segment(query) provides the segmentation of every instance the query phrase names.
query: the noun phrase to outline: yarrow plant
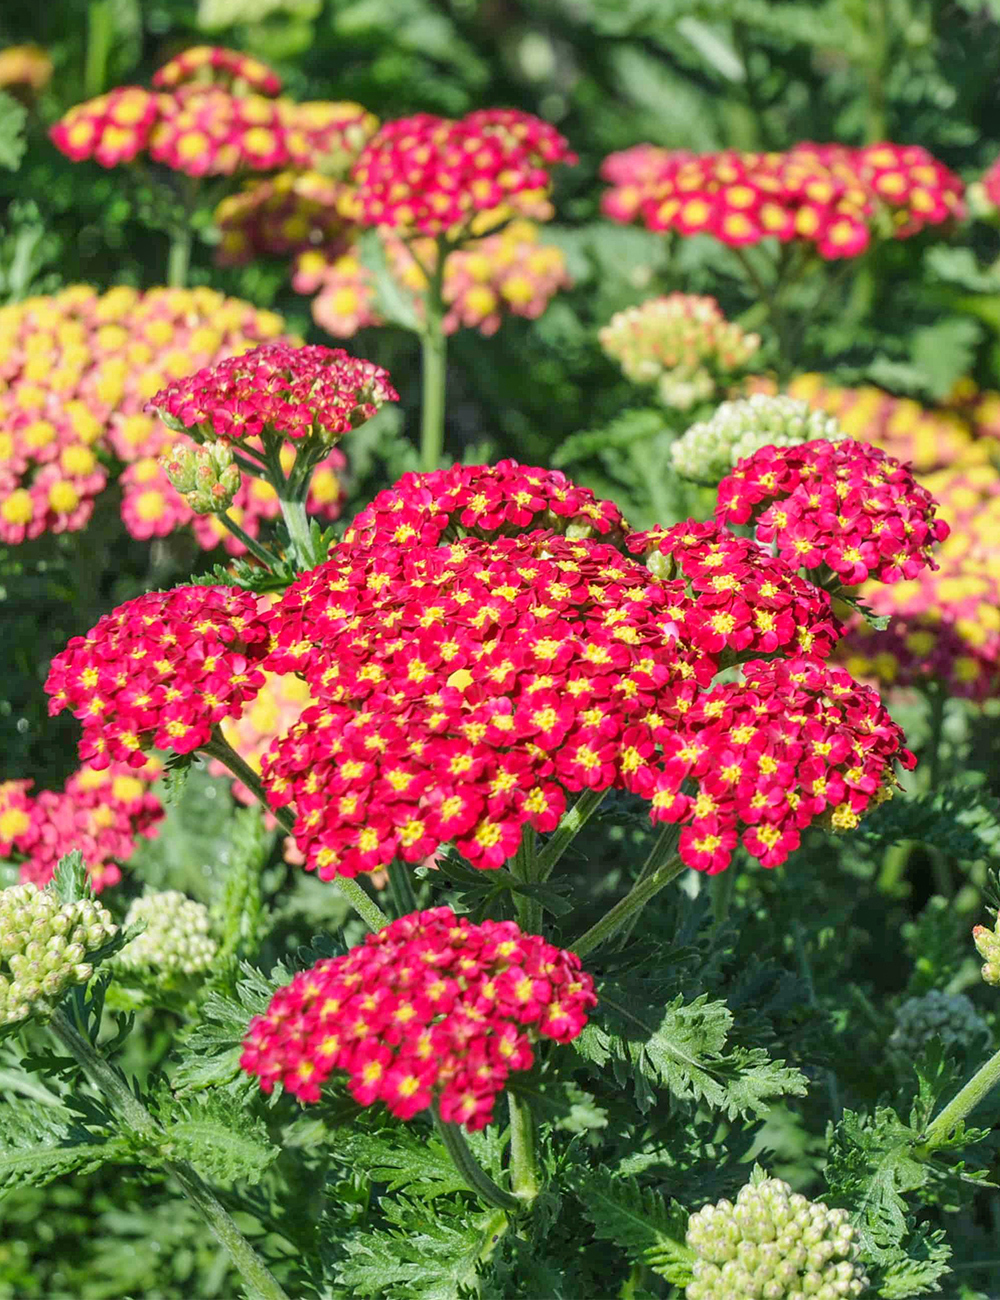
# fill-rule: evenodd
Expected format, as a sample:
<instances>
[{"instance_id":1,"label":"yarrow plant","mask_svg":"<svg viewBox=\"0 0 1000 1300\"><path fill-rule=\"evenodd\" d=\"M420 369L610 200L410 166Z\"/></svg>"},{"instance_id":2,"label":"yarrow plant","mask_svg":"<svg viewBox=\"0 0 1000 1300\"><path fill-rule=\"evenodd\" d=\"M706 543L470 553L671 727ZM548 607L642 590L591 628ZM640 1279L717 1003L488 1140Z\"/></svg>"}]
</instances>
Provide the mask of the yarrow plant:
<instances>
[{"instance_id":1,"label":"yarrow plant","mask_svg":"<svg viewBox=\"0 0 1000 1300\"><path fill-rule=\"evenodd\" d=\"M169 980L174 977L203 974L210 969L218 947L212 933L212 923L208 909L202 904L175 890L149 892L131 904L125 917L124 928L144 926L144 930L128 942L114 960L121 970L150 975L161 980Z\"/></svg>"}]
</instances>

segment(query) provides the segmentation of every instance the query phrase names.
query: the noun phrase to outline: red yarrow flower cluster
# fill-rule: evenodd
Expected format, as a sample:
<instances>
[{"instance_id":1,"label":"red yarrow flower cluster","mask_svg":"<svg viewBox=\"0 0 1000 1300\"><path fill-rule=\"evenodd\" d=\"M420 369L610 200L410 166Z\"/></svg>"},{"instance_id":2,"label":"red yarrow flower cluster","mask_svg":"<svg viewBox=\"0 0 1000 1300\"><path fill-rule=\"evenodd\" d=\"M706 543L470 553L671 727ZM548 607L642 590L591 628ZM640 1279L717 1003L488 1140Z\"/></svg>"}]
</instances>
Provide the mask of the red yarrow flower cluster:
<instances>
[{"instance_id":1,"label":"red yarrow flower cluster","mask_svg":"<svg viewBox=\"0 0 1000 1300\"><path fill-rule=\"evenodd\" d=\"M491 1122L495 1101L512 1072L530 1069L534 1059L533 1044L543 1038L566 1044L580 1034L596 1001L591 977L581 969L579 958L519 929L515 923L490 921L474 924L443 907L401 917L342 957L321 961L275 993L267 1012L250 1021L240 1064L268 1093L279 1083L303 1102L318 1102L321 1088L333 1071L346 1072L350 1094L364 1107L381 1101L394 1116L406 1120L436 1103L442 1120L476 1131Z\"/></svg>"},{"instance_id":2,"label":"red yarrow flower cluster","mask_svg":"<svg viewBox=\"0 0 1000 1300\"><path fill-rule=\"evenodd\" d=\"M35 795L29 793L32 782L16 780L0 783L0 858L12 858L19 864L21 881L29 881L42 888L51 880L61 857L72 850L80 851L95 893L121 880L121 865L130 858L140 837L154 837L165 809L149 788L163 769L157 759L150 759L139 769L115 762L104 769L84 765L67 780L62 791L42 791Z\"/></svg>"},{"instance_id":3,"label":"red yarrow flower cluster","mask_svg":"<svg viewBox=\"0 0 1000 1300\"><path fill-rule=\"evenodd\" d=\"M782 559L795 568L815 569L824 564L847 586L854 586L870 578L888 583L912 578L926 566L934 567L929 548L949 535L948 523L936 518L932 494L916 482L910 469L867 443L819 440L788 447L765 447L739 463L718 488L716 515L721 522L741 524L754 523L758 541L773 543Z\"/></svg>"},{"instance_id":4,"label":"red yarrow flower cluster","mask_svg":"<svg viewBox=\"0 0 1000 1300\"><path fill-rule=\"evenodd\" d=\"M256 180L240 192L222 200L215 211L215 222L222 235L216 259L220 266L242 265L264 255L287 256L307 251L312 258L331 259L343 253L348 224L337 208L346 187L344 183L317 171L296 172L285 171L265 180Z\"/></svg>"},{"instance_id":5,"label":"red yarrow flower cluster","mask_svg":"<svg viewBox=\"0 0 1000 1300\"><path fill-rule=\"evenodd\" d=\"M231 88L234 84L265 95L277 95L283 86L280 77L264 63L250 56L224 47L203 45L190 47L163 65L153 76L152 83L157 89L172 89L187 83L222 85Z\"/></svg>"},{"instance_id":6,"label":"red yarrow flower cluster","mask_svg":"<svg viewBox=\"0 0 1000 1300\"><path fill-rule=\"evenodd\" d=\"M800 844L802 829L817 821L838 832L855 828L866 810L892 796L896 784L895 763L911 769L917 760L903 745L903 734L872 689L858 684L848 674L812 659L801 659L751 662L743 667L743 681L721 685L697 697L686 716L684 729L664 743L664 758L652 799L652 819L685 823L679 841L679 855L689 866L714 874L726 868L738 841L767 868L781 864ZM685 784L696 783L696 794L687 794Z\"/></svg>"},{"instance_id":7,"label":"red yarrow flower cluster","mask_svg":"<svg viewBox=\"0 0 1000 1300\"><path fill-rule=\"evenodd\" d=\"M530 216L548 193L552 166L577 161L564 138L551 125L530 114L512 109L478 110L457 121L422 113L385 124L362 151L350 173L357 190L347 214L364 226L392 227L402 232L454 236L468 232L477 214L516 212Z\"/></svg>"},{"instance_id":8,"label":"red yarrow flower cluster","mask_svg":"<svg viewBox=\"0 0 1000 1300\"><path fill-rule=\"evenodd\" d=\"M614 502L597 498L591 490L577 485L559 471L521 465L511 458L492 465L472 466L459 465L428 473L408 472L355 517L345 534L345 540L374 546L422 544L431 546L463 536L486 538L516 534L542 528L579 537L594 534L614 540L629 528Z\"/></svg>"},{"instance_id":9,"label":"red yarrow flower cluster","mask_svg":"<svg viewBox=\"0 0 1000 1300\"><path fill-rule=\"evenodd\" d=\"M667 580L683 577L692 602L683 612L684 636L711 653L730 660L764 654L800 654L826 659L845 629L833 613L830 595L794 571L784 560L771 554L759 541L735 535L717 523L686 520L671 529L631 534L625 539L628 550L644 556L652 573Z\"/></svg>"},{"instance_id":10,"label":"red yarrow flower cluster","mask_svg":"<svg viewBox=\"0 0 1000 1300\"><path fill-rule=\"evenodd\" d=\"M265 682L259 666L267 650L267 631L258 614L258 599L249 593L225 587L181 587L168 592L143 595L102 617L86 637L76 637L53 659L46 684L50 716L68 709L84 724L79 756L97 769L116 761L138 768L146 764L146 751L152 747L187 754L209 741L213 728L226 717L237 717Z\"/></svg>"},{"instance_id":11,"label":"red yarrow flower cluster","mask_svg":"<svg viewBox=\"0 0 1000 1300\"><path fill-rule=\"evenodd\" d=\"M674 230L683 235L708 233L729 246L740 247L773 237L781 241L799 240L813 245L820 256L830 259L856 256L868 248L873 232L900 239L964 214L962 181L922 147L884 143L857 149L839 145L802 143L783 153L742 153L732 150L703 154L641 145L606 158L601 175L613 185L602 201L603 211L613 219L628 222L639 219L652 231Z\"/></svg>"},{"instance_id":12,"label":"red yarrow flower cluster","mask_svg":"<svg viewBox=\"0 0 1000 1300\"><path fill-rule=\"evenodd\" d=\"M196 438L236 442L269 435L298 441L313 437L329 445L376 414L383 402L399 400L386 371L373 363L349 356L343 349L332 349L319 345L296 347L282 342L262 346L174 382L156 394L149 405L173 429L191 431Z\"/></svg>"}]
</instances>

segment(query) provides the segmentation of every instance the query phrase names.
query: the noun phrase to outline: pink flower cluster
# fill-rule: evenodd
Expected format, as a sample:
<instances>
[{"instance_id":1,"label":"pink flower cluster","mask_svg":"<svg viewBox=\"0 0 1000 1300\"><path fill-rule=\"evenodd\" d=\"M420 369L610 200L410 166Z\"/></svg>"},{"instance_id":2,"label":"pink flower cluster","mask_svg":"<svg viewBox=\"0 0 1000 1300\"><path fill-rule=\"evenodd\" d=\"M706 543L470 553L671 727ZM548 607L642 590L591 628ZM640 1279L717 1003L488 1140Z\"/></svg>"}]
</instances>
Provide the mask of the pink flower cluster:
<instances>
[{"instance_id":1,"label":"pink flower cluster","mask_svg":"<svg viewBox=\"0 0 1000 1300\"><path fill-rule=\"evenodd\" d=\"M97 769L116 761L141 768L151 747L187 754L209 741L213 728L226 717L239 717L246 702L253 699L265 679L259 667L267 649L265 628L258 616L258 598L234 588L194 586L141 596L104 615L86 637L75 637L52 662L46 685L51 716L68 708L84 725L79 756Z\"/></svg>"},{"instance_id":2,"label":"pink flower cluster","mask_svg":"<svg viewBox=\"0 0 1000 1300\"><path fill-rule=\"evenodd\" d=\"M639 219L653 231L674 230L683 235L706 232L732 247L751 245L770 237L783 241L800 240L813 245L821 257L832 259L857 256L867 248L874 232L900 239L964 214L963 187L959 178L920 146L883 143L857 149L834 144L820 145L803 142L783 153L742 153L733 150L701 154L642 145L608 156L602 167L602 177L613 185L601 201L604 212L614 220L629 222Z\"/></svg>"},{"instance_id":3,"label":"pink flower cluster","mask_svg":"<svg viewBox=\"0 0 1000 1300\"><path fill-rule=\"evenodd\" d=\"M824 564L848 587L872 578L885 583L913 578L924 567L931 564L930 547L948 536L948 524L936 517L932 495L916 482L910 470L873 446L848 440L836 443L819 440L783 448L765 447L744 460L719 484L716 515L721 522L741 524L754 523L758 540L776 545L779 554L794 568L815 569Z\"/></svg>"},{"instance_id":4,"label":"pink flower cluster","mask_svg":"<svg viewBox=\"0 0 1000 1300\"><path fill-rule=\"evenodd\" d=\"M210 290L153 289L144 293L122 286L102 295L85 286L74 286L50 297L33 297L0 309L0 540L11 545L46 533L84 528L108 479L107 462L154 458L171 437L159 422L142 411L147 401L165 382L280 333L282 318ZM150 482L159 476L139 468L124 476L123 518L135 537L161 536L190 519L190 511L170 486Z\"/></svg>"},{"instance_id":5,"label":"pink flower cluster","mask_svg":"<svg viewBox=\"0 0 1000 1300\"><path fill-rule=\"evenodd\" d=\"M267 97L281 89L278 76L258 61L219 47L195 47L170 62L154 77L155 92L136 86L123 86L71 108L49 131L56 148L74 161L92 158L107 168L134 160L141 153L148 153L151 160L194 177L231 174L244 170L272 170L283 167L347 166L377 127L377 119L354 103L301 103Z\"/></svg>"},{"instance_id":6,"label":"pink flower cluster","mask_svg":"<svg viewBox=\"0 0 1000 1300\"><path fill-rule=\"evenodd\" d=\"M454 238L469 234L476 214L517 212L530 217L545 198L550 187L550 170L555 164L576 162L565 140L551 125L527 113L512 109L477 110L456 121L424 113L386 123L363 149L350 174L357 191L349 215L363 225L395 228L403 232Z\"/></svg>"},{"instance_id":7,"label":"pink flower cluster","mask_svg":"<svg viewBox=\"0 0 1000 1300\"><path fill-rule=\"evenodd\" d=\"M370 362L350 357L345 351L317 345L300 347L278 342L261 346L177 380L156 393L149 405L172 429L194 431L197 437L235 442L271 436L300 441L313 438L329 445L373 416L384 402L400 400L385 370Z\"/></svg>"},{"instance_id":8,"label":"pink flower cluster","mask_svg":"<svg viewBox=\"0 0 1000 1300\"><path fill-rule=\"evenodd\" d=\"M596 498L591 490L575 484L559 471L523 466L509 458L493 465L473 466L458 465L425 474L410 472L403 475L394 486L381 492L354 519L345 533L345 541L377 546L435 545L464 535L486 538L544 528L563 533L571 528L577 536L592 533L614 539L628 528L618 508L611 501Z\"/></svg>"},{"instance_id":9,"label":"pink flower cluster","mask_svg":"<svg viewBox=\"0 0 1000 1300\"><path fill-rule=\"evenodd\" d=\"M558 949L538 936L522 933L515 923L490 921L474 924L443 907L401 917L340 958L319 961L276 992L266 1013L250 1021L240 1065L269 1093L278 1082L304 1102L319 1101L321 1087L334 1070L346 1072L350 1093L363 1107L382 1101L390 1112L405 1121L436 1103L442 1120L475 1131L491 1122L496 1098L512 1072L530 1069L534 1059L533 1044L542 1038L565 1044L579 1035L596 1000L592 981L573 952Z\"/></svg>"},{"instance_id":10,"label":"pink flower cluster","mask_svg":"<svg viewBox=\"0 0 1000 1300\"><path fill-rule=\"evenodd\" d=\"M134 851L138 837L154 837L164 810L158 798L148 790L163 769L158 760L150 758L139 768L117 763L104 768L83 766L67 780L62 791L43 791L35 795L30 794L31 781L16 780L0 783L0 858L12 857L19 863L21 881L30 881L41 888L51 880L60 858L70 851L80 850L95 893L121 880L120 866Z\"/></svg>"}]
</instances>

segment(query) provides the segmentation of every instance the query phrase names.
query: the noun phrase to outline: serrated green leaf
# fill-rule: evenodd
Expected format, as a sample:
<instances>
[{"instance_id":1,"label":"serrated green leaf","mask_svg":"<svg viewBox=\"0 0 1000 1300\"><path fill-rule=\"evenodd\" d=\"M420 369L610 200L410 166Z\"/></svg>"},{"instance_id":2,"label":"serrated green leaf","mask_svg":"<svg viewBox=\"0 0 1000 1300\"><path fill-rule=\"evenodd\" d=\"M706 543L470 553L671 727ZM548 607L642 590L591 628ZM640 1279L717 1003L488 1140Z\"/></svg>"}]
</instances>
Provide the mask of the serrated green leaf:
<instances>
[{"instance_id":1,"label":"serrated green leaf","mask_svg":"<svg viewBox=\"0 0 1000 1300\"><path fill-rule=\"evenodd\" d=\"M552 464L557 467L565 467L611 449L624 449L665 432L668 428L662 413L652 408L640 408L624 412L604 427L579 432L572 435L564 441L552 456Z\"/></svg>"},{"instance_id":2,"label":"serrated green leaf","mask_svg":"<svg viewBox=\"0 0 1000 1300\"><path fill-rule=\"evenodd\" d=\"M365 1172L372 1182L384 1184L390 1192L404 1191L425 1201L467 1190L467 1185L441 1143L435 1138L419 1136L400 1126L390 1134L373 1135L356 1132L337 1136L338 1153L355 1168Z\"/></svg>"},{"instance_id":3,"label":"serrated green leaf","mask_svg":"<svg viewBox=\"0 0 1000 1300\"><path fill-rule=\"evenodd\" d=\"M932 325L914 331L911 343L911 356L913 364L923 377L925 385L931 396L939 400L945 398L959 378L969 373L973 366L976 349L982 336L982 328L978 322L967 317L950 316L937 321Z\"/></svg>"},{"instance_id":4,"label":"serrated green leaf","mask_svg":"<svg viewBox=\"0 0 1000 1300\"><path fill-rule=\"evenodd\" d=\"M52 888L61 904L69 904L93 897L93 889L81 853L76 849L59 859L52 881Z\"/></svg>"},{"instance_id":5,"label":"serrated green leaf","mask_svg":"<svg viewBox=\"0 0 1000 1300\"><path fill-rule=\"evenodd\" d=\"M382 237L377 230L369 230L362 233L358 244L360 260L374 277L376 305L378 314L391 323L416 333L422 332L423 323L416 310L414 299L401 286L389 266Z\"/></svg>"},{"instance_id":6,"label":"serrated green leaf","mask_svg":"<svg viewBox=\"0 0 1000 1300\"><path fill-rule=\"evenodd\" d=\"M0 167L13 171L19 169L27 144L24 130L27 118L27 111L14 97L5 91L0 90Z\"/></svg>"},{"instance_id":7,"label":"serrated green leaf","mask_svg":"<svg viewBox=\"0 0 1000 1300\"><path fill-rule=\"evenodd\" d=\"M0 1198L24 1187L42 1187L60 1176L71 1173L86 1173L120 1157L127 1158L131 1149L125 1141L114 1137L96 1136L74 1120L62 1109L34 1101L7 1099L0 1110Z\"/></svg>"},{"instance_id":8,"label":"serrated green leaf","mask_svg":"<svg viewBox=\"0 0 1000 1300\"><path fill-rule=\"evenodd\" d=\"M160 1152L167 1158L187 1160L206 1178L214 1182L230 1183L239 1180L255 1185L280 1153L280 1148L270 1141L263 1121L248 1112L241 1098L232 1098L221 1091L177 1104L177 1113L163 1120L164 1135Z\"/></svg>"},{"instance_id":9,"label":"serrated green leaf","mask_svg":"<svg viewBox=\"0 0 1000 1300\"><path fill-rule=\"evenodd\" d=\"M630 1257L675 1285L683 1286L692 1279L691 1265L696 1257L684 1243L687 1218L687 1211L674 1201L668 1206L661 1195L653 1189L640 1187L636 1180L615 1176L611 1170L599 1168L574 1176L573 1187L585 1215L593 1225L598 1238L611 1241L626 1251Z\"/></svg>"}]
</instances>

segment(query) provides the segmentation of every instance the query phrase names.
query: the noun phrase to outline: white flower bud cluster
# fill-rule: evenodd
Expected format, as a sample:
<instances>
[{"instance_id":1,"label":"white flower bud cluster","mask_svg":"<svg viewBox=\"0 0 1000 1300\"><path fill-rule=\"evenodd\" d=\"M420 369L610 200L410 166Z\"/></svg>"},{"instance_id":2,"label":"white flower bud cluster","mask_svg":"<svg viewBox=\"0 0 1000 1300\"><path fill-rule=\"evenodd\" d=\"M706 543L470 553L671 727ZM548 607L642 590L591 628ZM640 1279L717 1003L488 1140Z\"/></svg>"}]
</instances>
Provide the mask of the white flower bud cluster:
<instances>
[{"instance_id":1,"label":"white flower bud cluster","mask_svg":"<svg viewBox=\"0 0 1000 1300\"><path fill-rule=\"evenodd\" d=\"M792 1193L789 1184L774 1178L742 1187L734 1204L724 1199L690 1216L685 1241L698 1257L693 1266L693 1279L686 1288L687 1300L832 1300L863 1295L871 1283L857 1262L853 1230L846 1212Z\"/></svg>"},{"instance_id":2,"label":"white flower bud cluster","mask_svg":"<svg viewBox=\"0 0 1000 1300\"><path fill-rule=\"evenodd\" d=\"M125 927L142 922L146 923L145 931L126 945L117 956L116 963L122 970L150 972L160 975L191 975L201 973L210 967L217 950L217 944L211 933L211 921L207 908L178 891L151 892L133 902L125 918Z\"/></svg>"},{"instance_id":3,"label":"white flower bud cluster","mask_svg":"<svg viewBox=\"0 0 1000 1300\"><path fill-rule=\"evenodd\" d=\"M924 995L907 999L897 1010L895 1028L889 1039L889 1046L910 1057L920 1054L932 1037L939 1037L945 1049L960 1052L978 1045L983 1046L989 1041L990 1031L984 1019L979 1015L970 999L965 994L948 994L935 989Z\"/></svg>"},{"instance_id":4,"label":"white flower bud cluster","mask_svg":"<svg viewBox=\"0 0 1000 1300\"><path fill-rule=\"evenodd\" d=\"M817 439L836 441L846 436L834 417L810 407L806 402L783 395L754 394L751 398L722 403L709 420L694 424L671 447L674 469L683 477L700 482L715 484L725 477L738 462L765 446L789 446Z\"/></svg>"},{"instance_id":5,"label":"white flower bud cluster","mask_svg":"<svg viewBox=\"0 0 1000 1300\"><path fill-rule=\"evenodd\" d=\"M34 1016L48 1016L69 987L87 983L93 974L93 966L85 958L103 946L118 932L109 912L92 899L62 904L54 893L28 882L5 889L0 894L0 1024L12 1024Z\"/></svg>"}]
</instances>

